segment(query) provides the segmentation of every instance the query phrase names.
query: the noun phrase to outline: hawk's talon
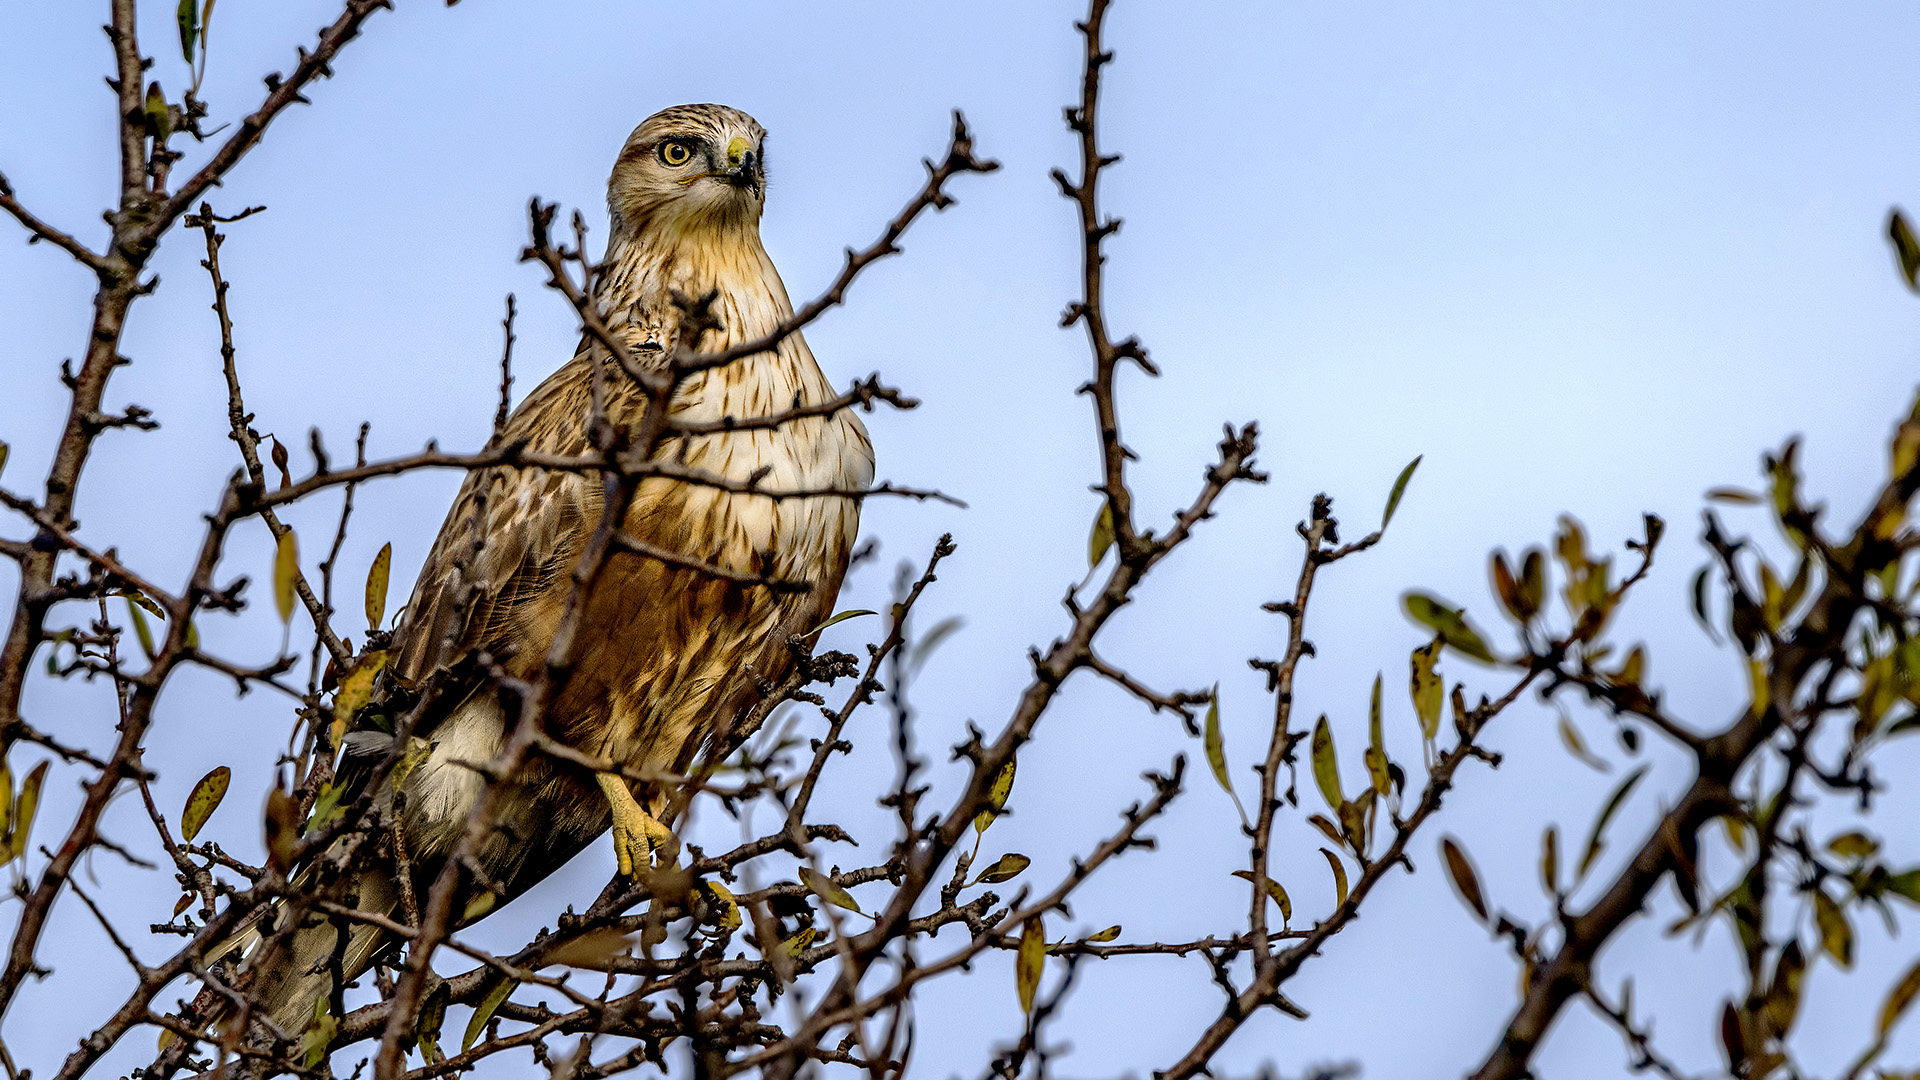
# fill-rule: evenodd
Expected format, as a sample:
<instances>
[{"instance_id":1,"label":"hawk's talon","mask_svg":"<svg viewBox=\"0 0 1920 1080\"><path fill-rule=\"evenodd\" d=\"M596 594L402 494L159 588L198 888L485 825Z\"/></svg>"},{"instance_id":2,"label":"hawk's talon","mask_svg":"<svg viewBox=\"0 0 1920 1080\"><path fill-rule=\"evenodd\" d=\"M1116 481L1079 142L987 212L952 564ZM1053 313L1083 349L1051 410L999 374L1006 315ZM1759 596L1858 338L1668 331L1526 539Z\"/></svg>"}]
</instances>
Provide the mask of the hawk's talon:
<instances>
[{"instance_id":1,"label":"hawk's talon","mask_svg":"<svg viewBox=\"0 0 1920 1080\"><path fill-rule=\"evenodd\" d=\"M650 869L656 856L673 857L669 854L677 842L673 833L645 810L634 797L626 781L614 773L598 773L596 778L610 805L613 821L612 830L619 872L624 877L631 879L638 877L636 871Z\"/></svg>"}]
</instances>

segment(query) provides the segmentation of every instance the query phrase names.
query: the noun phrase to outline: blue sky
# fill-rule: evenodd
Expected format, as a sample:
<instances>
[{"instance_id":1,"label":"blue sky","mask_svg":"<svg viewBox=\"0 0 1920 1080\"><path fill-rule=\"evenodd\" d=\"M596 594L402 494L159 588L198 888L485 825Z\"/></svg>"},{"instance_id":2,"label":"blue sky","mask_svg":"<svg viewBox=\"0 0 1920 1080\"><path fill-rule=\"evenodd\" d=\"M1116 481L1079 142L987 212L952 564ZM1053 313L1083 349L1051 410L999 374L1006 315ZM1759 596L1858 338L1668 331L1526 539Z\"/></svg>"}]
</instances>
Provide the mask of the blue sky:
<instances>
[{"instance_id":1,"label":"blue sky","mask_svg":"<svg viewBox=\"0 0 1920 1080\"><path fill-rule=\"evenodd\" d=\"M1701 491L1751 479L1761 450L1804 432L1809 485L1847 519L1882 468L1884 438L1915 390L1919 303L1896 279L1880 230L1889 205L1920 198L1910 51L1920 17L1902 4L1124 3L1113 16L1104 141L1125 154L1104 195L1127 225L1111 245L1114 327L1143 337L1166 377L1128 380L1121 397L1150 518L1188 500L1224 421L1260 420L1270 485L1239 491L1113 627L1106 654L1162 686L1221 685L1229 753L1244 785L1268 704L1244 658L1278 652L1280 623L1257 608L1289 586L1299 556L1292 528L1318 490L1361 532L1406 460L1427 455L1386 543L1328 576L1317 598L1299 708L1358 746L1373 673L1395 688L1418 633L1397 612L1402 589L1425 587L1491 615L1485 552L1545 541L1563 511L1615 546L1652 510L1671 523L1667 553L1618 632L1650 643L1652 680L1697 724L1724 722L1741 682L1685 614ZM227 231L239 360L257 426L297 446L316 425L340 458L365 419L375 455L480 442L491 419L503 294L520 295L519 390L571 354L573 315L517 258L530 195L580 207L603 239L605 173L626 132L660 106L711 99L747 109L771 130L768 246L796 297L814 294L915 188L958 106L1003 172L957 183L958 206L923 223L808 339L836 383L877 370L926 402L917 412L871 418L881 476L958 493L971 510L887 503L866 516L884 558L852 581L847 606L876 606L892 567L950 529L961 543L926 608L969 618L915 690L927 748L1003 719L1025 674L1024 650L1064 627L1057 597L1082 575L1093 459L1081 338L1055 324L1077 284L1074 222L1045 174L1073 153L1059 116L1078 79L1077 4L469 2L384 13L218 193L217 208L270 207ZM1546 822L1580 836L1612 784L1558 747L1552 710L1528 698L1492 730L1506 767L1470 770L1416 859L1288 990L1314 1019L1252 1023L1221 1060L1233 1068L1359 1059L1374 1077L1445 1075L1477 1064L1512 1004L1516 971L1432 873L1440 830L1474 852L1496 906L1538 920L1535 851ZM155 262L164 286L136 308L111 402L153 408L164 428L103 439L78 511L89 535L167 582L185 573L198 518L234 465L198 238L176 235ZM0 168L37 211L96 243L114 179L102 5L9 3L0 44ZM991 838L1054 869L1110 831L1143 770L1198 747L1109 688L1077 684L1022 764L1015 811ZM0 243L0 437L14 445L4 484L27 489L43 471L64 407L57 362L81 351L90 282L53 249ZM1243 916L1236 823L1226 798L1200 775L1149 855L1130 855L1074 906L1086 928L1124 922L1130 938L1193 936ZM1218 1002L1197 960L1094 965L1067 1019L1067 1075L1144 1074L1175 1059ZM249 817L287 723L281 703L188 671L171 688L152 759L171 805L213 764L235 767L235 792L210 830L240 851L260 843ZM1676 904L1666 892L1603 959L1608 986L1631 974L1667 1051L1701 1072L1718 1064L1715 1019L1734 972L1728 935L1662 939ZM54 941L90 952L14 1007L0 1031L21 1063L45 1070L128 979L80 908L64 908ZM217 121L241 114L333 9L321 2L219 5L205 92ZM1871 1037L1871 1015L1916 948L1866 919L1857 971L1815 968L1801 1046L1814 1069L1832 1073ZM1016 1012L1010 970L992 960L922 1005L921 1076L976 1073ZM394 543L396 594L423 557L458 479L441 474L364 488L343 560L350 592L381 543ZM501 946L604 882L612 856L597 847L481 932ZM1542 1076L1603 1078L1626 1071L1618 1040L1576 1007L1541 1058ZM1305 918L1332 902L1311 829L1283 822L1278 872ZM106 688L41 684L28 697L31 719L98 739ZM892 768L875 726L831 797L882 836L870 786ZM1616 825L1615 859L1688 778L1683 761L1656 753L1657 769ZM238 659L265 659L279 630L262 610L202 630ZM103 861L110 911L133 927L164 917L142 885ZM141 10L162 85L183 84L167 3ZM258 528L234 545L227 572L265 575L271 548ZM1899 856L1917 861L1909 796L1879 814ZM1389 694L1390 740L1400 760L1418 760L1411 709ZM336 509L321 500L293 518L313 549ZM109 818L118 839L143 835L126 801ZM1579 714L1593 743L1622 758L1599 718ZM1909 775L1915 751L1895 746L1881 772ZM55 784L48 822L73 806L72 786Z\"/></svg>"}]
</instances>

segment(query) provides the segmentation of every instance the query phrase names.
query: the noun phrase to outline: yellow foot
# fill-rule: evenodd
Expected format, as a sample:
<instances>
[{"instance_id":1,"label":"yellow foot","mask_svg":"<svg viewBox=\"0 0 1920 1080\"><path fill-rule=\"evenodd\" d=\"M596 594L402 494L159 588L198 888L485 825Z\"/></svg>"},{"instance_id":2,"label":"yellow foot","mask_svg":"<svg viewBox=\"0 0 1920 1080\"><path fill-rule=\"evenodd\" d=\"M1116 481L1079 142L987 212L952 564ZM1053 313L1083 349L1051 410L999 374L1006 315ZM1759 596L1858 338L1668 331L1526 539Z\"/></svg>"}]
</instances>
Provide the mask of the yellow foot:
<instances>
[{"instance_id":1,"label":"yellow foot","mask_svg":"<svg viewBox=\"0 0 1920 1080\"><path fill-rule=\"evenodd\" d=\"M651 869L655 855L670 860L677 842L671 831L643 809L633 795L626 781L616 774L599 773L596 778L610 805L613 819L613 836L620 874L629 878L637 877L637 872Z\"/></svg>"}]
</instances>

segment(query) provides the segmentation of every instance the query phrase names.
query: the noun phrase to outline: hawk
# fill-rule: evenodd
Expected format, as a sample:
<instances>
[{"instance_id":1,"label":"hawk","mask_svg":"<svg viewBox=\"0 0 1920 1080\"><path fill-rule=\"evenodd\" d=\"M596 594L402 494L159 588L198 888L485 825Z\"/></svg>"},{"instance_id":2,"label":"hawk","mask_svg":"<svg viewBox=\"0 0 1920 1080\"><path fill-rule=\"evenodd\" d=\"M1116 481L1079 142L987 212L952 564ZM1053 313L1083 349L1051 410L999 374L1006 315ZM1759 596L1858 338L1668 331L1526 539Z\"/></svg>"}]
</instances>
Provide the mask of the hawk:
<instances>
[{"instance_id":1,"label":"hawk","mask_svg":"<svg viewBox=\"0 0 1920 1080\"><path fill-rule=\"evenodd\" d=\"M805 593L774 592L625 551L613 554L587 604L577 666L542 718L546 734L583 753L645 772L677 775L690 765L717 721L756 700L758 680L780 678L792 663L785 641L824 620L840 587L858 525L859 502L837 495L783 500L653 476L639 485L621 528L650 546L742 574L809 582ZM734 108L700 103L669 108L645 120L625 141L609 181L610 234L595 296L601 310L639 363L660 363L675 350L680 317L674 298L712 295L716 325L691 346L709 352L768 335L792 314L792 304L757 230L765 198L765 130ZM463 661L484 653L515 679L539 675L568 599L582 548L603 514L600 476L552 470L494 468L469 474L427 558L392 646L389 670L402 685L416 685L438 670L457 680ZM620 872L632 876L671 835L661 818L672 792L535 754L510 784L479 866L504 900L526 891L612 827ZM490 761L504 740L505 720L497 687L468 663L465 687L416 729L432 749L403 779L399 818L422 897L460 837L484 779L469 765ZM669 437L657 457L733 481L757 480L770 489L865 489L874 476L871 444L859 418L844 410L764 428ZM616 429L637 428L647 404L643 393L589 337L570 360L527 396L507 422L503 440L554 455L587 455L595 367L600 369L607 418ZM686 377L672 403L671 417L688 423L764 417L835 397L800 333L793 333L772 350ZM255 985L268 1012L288 1031L303 1030L326 993L336 928L319 921L295 932L282 960L263 960ZM401 907L391 868L364 872L354 884L359 908L391 915ZM344 956L348 978L364 970L390 939L372 927L357 927ZM379 732L349 733L340 766L343 779L387 750ZM494 898L476 892L465 910L476 919Z\"/></svg>"}]
</instances>

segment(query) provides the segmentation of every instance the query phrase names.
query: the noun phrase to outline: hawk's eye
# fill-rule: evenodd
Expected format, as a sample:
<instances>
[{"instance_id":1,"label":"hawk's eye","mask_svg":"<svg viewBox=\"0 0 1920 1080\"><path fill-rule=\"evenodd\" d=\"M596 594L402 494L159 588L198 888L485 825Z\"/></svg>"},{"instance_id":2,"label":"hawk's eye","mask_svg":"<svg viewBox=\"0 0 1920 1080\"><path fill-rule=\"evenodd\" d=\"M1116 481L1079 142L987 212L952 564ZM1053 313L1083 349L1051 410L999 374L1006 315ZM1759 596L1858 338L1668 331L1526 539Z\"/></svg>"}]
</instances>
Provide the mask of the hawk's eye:
<instances>
[{"instance_id":1,"label":"hawk's eye","mask_svg":"<svg viewBox=\"0 0 1920 1080\"><path fill-rule=\"evenodd\" d=\"M691 160L693 152L685 140L671 140L662 144L659 153L660 160L665 164L671 167L683 166Z\"/></svg>"}]
</instances>

